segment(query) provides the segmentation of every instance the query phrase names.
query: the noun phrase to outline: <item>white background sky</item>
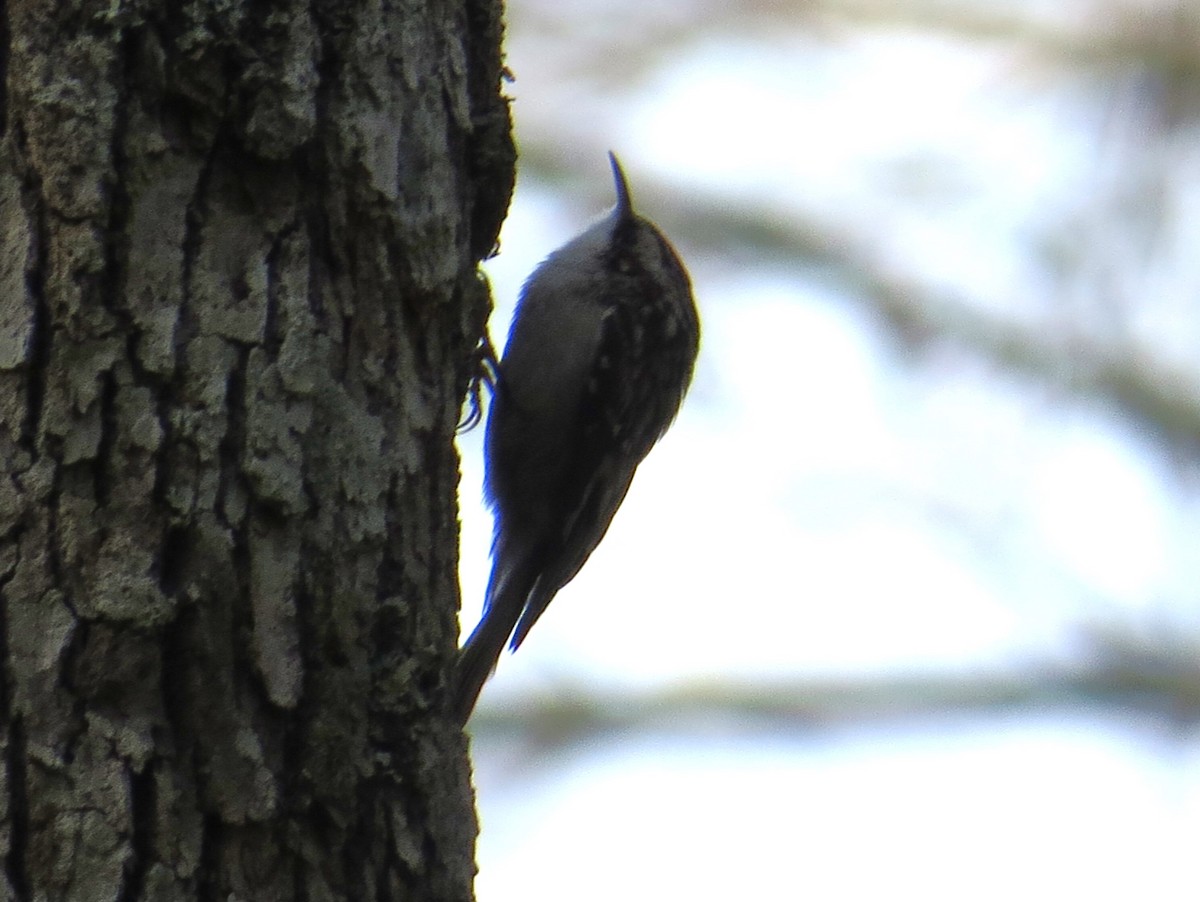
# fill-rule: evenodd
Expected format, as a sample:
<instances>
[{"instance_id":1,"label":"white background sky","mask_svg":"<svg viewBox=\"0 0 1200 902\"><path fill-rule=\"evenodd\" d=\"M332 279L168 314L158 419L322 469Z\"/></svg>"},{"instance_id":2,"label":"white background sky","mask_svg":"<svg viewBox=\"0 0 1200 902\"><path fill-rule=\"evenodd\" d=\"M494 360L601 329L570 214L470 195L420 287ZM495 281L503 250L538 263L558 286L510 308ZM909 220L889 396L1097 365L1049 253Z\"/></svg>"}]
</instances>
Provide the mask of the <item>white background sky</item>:
<instances>
[{"instance_id":1,"label":"white background sky","mask_svg":"<svg viewBox=\"0 0 1200 902\"><path fill-rule=\"evenodd\" d=\"M719 251L686 216L689 201L762 210L764 217L827 224L830 234L868 248L871 265L1048 335L1076 332L1154 351L1157 359L1188 364L1189 390L1200 394L1197 255L1172 253L1199 235L1200 181L1171 182L1172 230L1160 229L1152 253L1133 253L1110 206L1122 146L1151 147L1135 92L1123 101L1118 78L1036 54L1021 31L983 39L890 21L762 14L707 24L701 4L564 4L526 0L510 4L509 61L519 142L526 154L499 256L489 266L498 305L491 329L500 342L523 277L612 202L605 150L621 154L638 208L671 235L691 270L705 334L695 385L678 423L644 464L605 542L484 691L483 707L595 688L647 692L704 679L744 684L805 674L966 673L1088 656L1080 629L1105 622L1196 643L1200 524L1194 491L1174 458L1105 407L946 348L912 358L847 287L801 260ZM1193 840L1200 835L1200 742L1148 717L1081 710L1076 716L1020 713L759 737L739 730L619 736L549 752L510 733L477 735L474 747L482 824L477 891L481 902L612 899L1162 899L1200 899ZM490 521L479 503L482 429L463 438L463 625L473 626L486 582ZM1167 171L1193 151L1165 140L1151 155ZM1056 18L1083 35L1091 19L1055 3ZM1053 253L1063 253L1086 277L1064 280ZM537 163L571 178L539 180ZM1055 24L1032 2L1026 20ZM654 202L686 218L666 222Z\"/></svg>"}]
</instances>

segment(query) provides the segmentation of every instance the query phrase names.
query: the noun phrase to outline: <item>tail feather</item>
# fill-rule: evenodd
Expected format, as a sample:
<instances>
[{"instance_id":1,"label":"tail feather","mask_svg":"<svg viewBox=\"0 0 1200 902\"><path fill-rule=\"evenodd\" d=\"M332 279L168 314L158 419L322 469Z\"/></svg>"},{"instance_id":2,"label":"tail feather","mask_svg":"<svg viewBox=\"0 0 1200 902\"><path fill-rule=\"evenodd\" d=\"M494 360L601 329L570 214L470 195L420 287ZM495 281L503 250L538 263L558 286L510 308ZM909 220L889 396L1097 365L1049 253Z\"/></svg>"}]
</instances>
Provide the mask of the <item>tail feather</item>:
<instances>
[{"instance_id":1,"label":"tail feather","mask_svg":"<svg viewBox=\"0 0 1200 902\"><path fill-rule=\"evenodd\" d=\"M456 669L453 706L453 716L463 725L469 719L483 686L494 670L501 652L508 637L508 630L496 618L489 616L482 620L460 653Z\"/></svg>"},{"instance_id":2,"label":"tail feather","mask_svg":"<svg viewBox=\"0 0 1200 902\"><path fill-rule=\"evenodd\" d=\"M516 566L497 570L489 587L487 601L483 616L460 652L456 668L452 713L464 725L472 713L483 686L494 671L500 655L516 624L538 575L526 560Z\"/></svg>"},{"instance_id":3,"label":"tail feather","mask_svg":"<svg viewBox=\"0 0 1200 902\"><path fill-rule=\"evenodd\" d=\"M561 586L554 586L542 576L532 587L512 634L509 644L510 649L513 653L518 649L537 620L545 610Z\"/></svg>"}]
</instances>

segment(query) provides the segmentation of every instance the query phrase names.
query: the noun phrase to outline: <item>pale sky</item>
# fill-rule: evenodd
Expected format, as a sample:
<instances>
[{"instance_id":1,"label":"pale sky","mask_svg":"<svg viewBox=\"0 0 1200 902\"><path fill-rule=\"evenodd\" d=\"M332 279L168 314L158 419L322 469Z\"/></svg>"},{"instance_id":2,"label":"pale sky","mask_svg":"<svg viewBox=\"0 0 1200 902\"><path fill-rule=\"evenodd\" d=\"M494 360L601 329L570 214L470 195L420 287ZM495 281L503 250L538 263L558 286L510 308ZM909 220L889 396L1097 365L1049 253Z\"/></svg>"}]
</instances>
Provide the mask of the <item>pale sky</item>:
<instances>
[{"instance_id":1,"label":"pale sky","mask_svg":"<svg viewBox=\"0 0 1200 902\"><path fill-rule=\"evenodd\" d=\"M705 335L695 387L675 427L646 460L605 542L483 692L482 706L583 685L640 690L702 679L998 667L1080 654L1074 627L1115 617L1195 621L1197 511L1153 447L1101 410L1037 389L953 352L914 363L836 286L776 260L771 266L689 252L686 236L673 236L692 272ZM918 899L1200 899L1189 839L1200 833L1200 744L1084 717L1064 723L1033 715L1004 722L967 722L794 741L684 743L635 737L524 764L517 749L476 744L481 816L479 899L876 899L900 887ZM1001 41L975 43L895 28L708 37L586 104L587 81L522 33L516 6L510 52L518 133L544 152L558 135L595 198L609 195L606 149L621 153L637 205L640 186L802 214L867 240L877 261L999 314L1053 329L1062 308L1030 252L1031 237L1079 201L1099 165L1084 86ZM498 303L492 334L501 342L519 285L540 259L602 212L521 176L498 258L488 265ZM479 503L482 429L463 439L463 630L474 625L487 576L490 524ZM1185 305L1165 291L1129 317L1136 339L1178 347L1180 330L1200 339Z\"/></svg>"}]
</instances>

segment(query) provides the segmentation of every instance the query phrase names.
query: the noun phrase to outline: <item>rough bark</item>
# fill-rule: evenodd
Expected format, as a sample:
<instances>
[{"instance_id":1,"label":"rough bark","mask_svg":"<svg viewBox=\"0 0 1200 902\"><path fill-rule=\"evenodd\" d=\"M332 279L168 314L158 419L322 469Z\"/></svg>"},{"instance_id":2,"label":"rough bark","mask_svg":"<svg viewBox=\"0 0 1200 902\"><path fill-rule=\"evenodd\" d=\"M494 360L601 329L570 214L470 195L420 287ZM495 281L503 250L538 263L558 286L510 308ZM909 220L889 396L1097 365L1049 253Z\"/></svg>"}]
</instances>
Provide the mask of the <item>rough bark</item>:
<instances>
[{"instance_id":1,"label":"rough bark","mask_svg":"<svg viewBox=\"0 0 1200 902\"><path fill-rule=\"evenodd\" d=\"M11 0L0 8L0 61L5 75L0 130L0 898L52 900L314 900L469 899L475 828L463 739L440 709L457 637L456 420L489 301L475 265L492 247L511 190L513 155L500 79L498 2L310 2Z\"/></svg>"}]
</instances>

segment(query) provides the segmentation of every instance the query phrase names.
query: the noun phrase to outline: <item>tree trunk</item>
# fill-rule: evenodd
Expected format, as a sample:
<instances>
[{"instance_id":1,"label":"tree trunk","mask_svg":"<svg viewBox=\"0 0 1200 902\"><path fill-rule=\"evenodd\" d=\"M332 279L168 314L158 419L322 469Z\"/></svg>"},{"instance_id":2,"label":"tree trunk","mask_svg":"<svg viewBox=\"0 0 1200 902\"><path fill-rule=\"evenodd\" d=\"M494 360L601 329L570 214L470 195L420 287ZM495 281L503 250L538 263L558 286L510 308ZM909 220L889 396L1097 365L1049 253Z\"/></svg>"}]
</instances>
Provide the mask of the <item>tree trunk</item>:
<instances>
[{"instance_id":1,"label":"tree trunk","mask_svg":"<svg viewBox=\"0 0 1200 902\"><path fill-rule=\"evenodd\" d=\"M0 64L6 69L0 123L0 693L0 898L51 900L469 900L475 827L464 741L441 707L457 637L456 421L490 300L475 265L492 247L513 185L508 110L500 95L500 3L279 2L12 0L0 6Z\"/></svg>"}]
</instances>

